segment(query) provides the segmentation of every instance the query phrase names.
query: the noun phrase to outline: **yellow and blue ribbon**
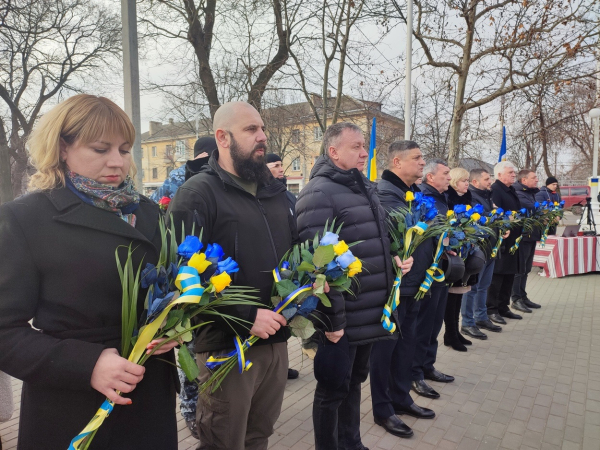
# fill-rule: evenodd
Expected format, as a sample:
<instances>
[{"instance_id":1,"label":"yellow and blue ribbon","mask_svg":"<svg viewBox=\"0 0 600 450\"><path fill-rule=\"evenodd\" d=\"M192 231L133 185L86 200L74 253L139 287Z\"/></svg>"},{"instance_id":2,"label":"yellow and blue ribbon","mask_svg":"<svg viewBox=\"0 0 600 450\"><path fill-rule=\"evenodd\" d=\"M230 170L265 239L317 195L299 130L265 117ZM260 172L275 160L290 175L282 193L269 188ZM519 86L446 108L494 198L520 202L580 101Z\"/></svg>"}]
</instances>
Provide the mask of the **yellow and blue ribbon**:
<instances>
[{"instance_id":1,"label":"yellow and blue ribbon","mask_svg":"<svg viewBox=\"0 0 600 450\"><path fill-rule=\"evenodd\" d=\"M497 242L491 253L491 257L494 258L497 256L498 252L499 249L503 241L503 236L500 234L498 238Z\"/></svg>"},{"instance_id":2,"label":"yellow and blue ribbon","mask_svg":"<svg viewBox=\"0 0 600 450\"><path fill-rule=\"evenodd\" d=\"M434 282L440 282L444 281L445 277L443 271L438 267L444 248L443 241L447 236L447 232L445 232L439 237L438 243L434 257L434 261L432 265L427 269L425 279L421 284L418 290L423 293L421 296L428 292Z\"/></svg>"},{"instance_id":3,"label":"yellow and blue ribbon","mask_svg":"<svg viewBox=\"0 0 600 450\"><path fill-rule=\"evenodd\" d=\"M393 284L391 297L393 301L386 303L383 311L382 322L383 327L389 332L392 333L396 330L396 324L391 319L392 313L396 310L400 303L400 294L401 274L401 270L396 277Z\"/></svg>"},{"instance_id":4,"label":"yellow and blue ribbon","mask_svg":"<svg viewBox=\"0 0 600 450\"><path fill-rule=\"evenodd\" d=\"M199 303L201 299L204 289L201 285L200 278L197 270L193 267L185 266L180 268L175 284L180 290L180 295L165 308L153 321L141 328L135 345L127 359L131 362L137 363L145 353L147 345L152 341L172 308L179 304L186 304ZM100 407L92 419L86 426L71 442L68 450L80 450L84 448L84 442L86 437L97 430L112 411L115 404L107 398Z\"/></svg>"},{"instance_id":5,"label":"yellow and blue ribbon","mask_svg":"<svg viewBox=\"0 0 600 450\"><path fill-rule=\"evenodd\" d=\"M518 250L520 243L522 239L522 235L516 239L515 243L510 249L510 253L513 254Z\"/></svg>"}]
</instances>

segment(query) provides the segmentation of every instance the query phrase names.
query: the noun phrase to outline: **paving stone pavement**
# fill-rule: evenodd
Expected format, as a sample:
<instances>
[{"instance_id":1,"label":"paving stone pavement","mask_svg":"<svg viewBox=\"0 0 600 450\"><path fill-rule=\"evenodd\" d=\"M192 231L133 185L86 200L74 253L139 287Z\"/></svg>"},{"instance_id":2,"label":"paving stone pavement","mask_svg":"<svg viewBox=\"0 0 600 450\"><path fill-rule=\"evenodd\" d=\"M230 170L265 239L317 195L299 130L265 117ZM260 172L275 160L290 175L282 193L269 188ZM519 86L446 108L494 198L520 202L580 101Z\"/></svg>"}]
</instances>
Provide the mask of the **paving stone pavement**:
<instances>
[{"instance_id":1,"label":"paving stone pavement","mask_svg":"<svg viewBox=\"0 0 600 450\"><path fill-rule=\"evenodd\" d=\"M373 423L369 384L363 385L361 432L364 445L370 449L465 450L519 449L568 450L600 450L600 276L593 274L556 279L541 278L536 272L530 275L528 285L531 299L543 305L542 309L524 315L524 320L511 320L501 333L490 333L487 341L475 341L466 353L458 353L442 345L439 350L437 368L456 377L455 382L447 384L431 383L442 395L440 399L431 400L413 396L419 405L431 408L438 414L434 420L418 420L403 415L403 420L415 430L415 437L403 439L390 435ZM312 404L315 382L312 371L312 360L302 356L299 340L292 339L289 346L290 366L300 371L300 377L287 383L282 411L269 445L270 450L308 450L314 448L312 417ZM0 426L4 449L16 449L18 405L13 418ZM181 450L195 449L197 442L189 434L184 422L179 415L178 430ZM16 405L20 392L20 382L14 381L14 390Z\"/></svg>"}]
</instances>

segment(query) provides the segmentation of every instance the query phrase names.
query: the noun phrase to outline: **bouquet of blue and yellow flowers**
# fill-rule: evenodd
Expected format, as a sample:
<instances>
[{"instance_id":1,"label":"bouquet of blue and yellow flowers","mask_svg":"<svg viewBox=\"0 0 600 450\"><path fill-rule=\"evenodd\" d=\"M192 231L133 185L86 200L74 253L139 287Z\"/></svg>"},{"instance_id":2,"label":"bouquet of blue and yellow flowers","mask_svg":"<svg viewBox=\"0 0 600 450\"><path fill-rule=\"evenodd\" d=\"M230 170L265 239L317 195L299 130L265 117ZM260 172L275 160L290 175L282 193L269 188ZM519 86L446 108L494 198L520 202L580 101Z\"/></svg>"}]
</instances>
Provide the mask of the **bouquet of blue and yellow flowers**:
<instances>
[{"instance_id":1,"label":"bouquet of blue and yellow flowers","mask_svg":"<svg viewBox=\"0 0 600 450\"><path fill-rule=\"evenodd\" d=\"M219 315L228 320L238 320L219 313L218 307L242 303L255 304L255 290L247 287L231 287L231 275L239 270L237 263L230 258L226 258L222 249L218 244L209 244L205 252L199 237L193 235L187 236L180 245L176 245L174 229L167 231L161 219L160 224L162 243L158 264L147 264L142 271L141 265L135 271L132 262L133 249L129 246L126 260L123 266L116 251L116 259L122 286L122 332L121 355L128 355L128 360L142 366L156 351L169 342L189 342L193 336L192 331L206 324L192 325L191 319L198 315ZM87 450L98 429L114 408L114 403L107 398L89 423L71 442L69 450ZM200 372L186 345L182 345L178 353L178 362L190 381L195 380ZM147 289L143 311L138 320L137 301L140 289ZM166 242L170 232L170 245ZM156 339L161 341L152 344Z\"/></svg>"},{"instance_id":2,"label":"bouquet of blue and yellow flowers","mask_svg":"<svg viewBox=\"0 0 600 450\"><path fill-rule=\"evenodd\" d=\"M507 232L519 224L520 223L514 220L514 216L512 211L505 211L501 208L496 208L491 211L489 215L483 218L485 220L484 224L493 230L497 238L496 242L491 252L491 257L495 258Z\"/></svg>"},{"instance_id":3,"label":"bouquet of blue and yellow flowers","mask_svg":"<svg viewBox=\"0 0 600 450\"><path fill-rule=\"evenodd\" d=\"M448 241L444 248L455 251L462 259L466 258L474 246L482 246L486 238L493 234L493 230L486 225L489 219L484 216L484 207L480 204L473 207L469 205L456 205L453 210L449 210L447 214L446 228Z\"/></svg>"},{"instance_id":4,"label":"bouquet of blue and yellow flowers","mask_svg":"<svg viewBox=\"0 0 600 450\"><path fill-rule=\"evenodd\" d=\"M402 262L409 258L420 244L427 240L443 234L443 228L433 220L439 215L433 197L424 195L420 192L407 191L404 197L409 206L394 209L389 212L387 221L391 240L391 250ZM381 320L384 328L391 333L395 332L396 326L391 319L392 314L400 303L400 291L402 276L402 270L394 263L396 270L396 275L391 292L384 308Z\"/></svg>"},{"instance_id":5,"label":"bouquet of blue and yellow flowers","mask_svg":"<svg viewBox=\"0 0 600 450\"><path fill-rule=\"evenodd\" d=\"M543 230L540 241L543 248L551 227L556 223L563 217L564 213L564 204L565 204L564 200L560 202L555 202L545 201L541 203L537 202L535 204L536 208L540 208L544 212L542 220L546 224Z\"/></svg>"},{"instance_id":6,"label":"bouquet of blue and yellow flowers","mask_svg":"<svg viewBox=\"0 0 600 450\"><path fill-rule=\"evenodd\" d=\"M353 255L349 248L358 242L348 244L339 238L340 227L334 232L335 220L330 227L327 223L321 237L318 231L313 240L307 241L295 246L285 254L281 262L273 271L274 285L271 299L275 312L283 315L287 321L293 335L306 339L316 331L310 318L320 301L326 308L332 305L324 291L327 283L330 289L342 292L350 291L353 277L362 271L362 262ZM216 390L230 371L237 365L240 373L249 370L253 363L245 356L248 349L261 338L251 336L242 341L238 335L234 339L235 350L223 355L209 358L206 363L207 368L215 371L201 387L201 391Z\"/></svg>"}]
</instances>

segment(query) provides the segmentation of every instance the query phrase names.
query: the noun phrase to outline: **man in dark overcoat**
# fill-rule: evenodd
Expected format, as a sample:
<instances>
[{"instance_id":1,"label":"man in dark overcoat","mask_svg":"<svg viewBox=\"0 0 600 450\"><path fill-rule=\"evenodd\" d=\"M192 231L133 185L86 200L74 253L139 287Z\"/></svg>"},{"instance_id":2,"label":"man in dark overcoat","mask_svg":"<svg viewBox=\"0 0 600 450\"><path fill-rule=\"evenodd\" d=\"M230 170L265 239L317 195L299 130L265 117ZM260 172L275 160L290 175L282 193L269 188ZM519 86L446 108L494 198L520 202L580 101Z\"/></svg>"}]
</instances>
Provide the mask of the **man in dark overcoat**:
<instances>
[{"instance_id":1,"label":"man in dark overcoat","mask_svg":"<svg viewBox=\"0 0 600 450\"><path fill-rule=\"evenodd\" d=\"M504 318L522 319L522 316L513 313L509 307L511 292L515 274L519 272L519 254L510 254L510 249L521 234L521 229L513 228L508 238L503 241L498 253L498 257L495 263L492 281L488 290L487 305L489 319L497 324L506 325ZM515 167L510 161L501 161L494 168L494 173L496 180L491 186L492 194L492 199L495 205L506 211L517 211L521 208L519 200L513 186L516 176Z\"/></svg>"}]
</instances>

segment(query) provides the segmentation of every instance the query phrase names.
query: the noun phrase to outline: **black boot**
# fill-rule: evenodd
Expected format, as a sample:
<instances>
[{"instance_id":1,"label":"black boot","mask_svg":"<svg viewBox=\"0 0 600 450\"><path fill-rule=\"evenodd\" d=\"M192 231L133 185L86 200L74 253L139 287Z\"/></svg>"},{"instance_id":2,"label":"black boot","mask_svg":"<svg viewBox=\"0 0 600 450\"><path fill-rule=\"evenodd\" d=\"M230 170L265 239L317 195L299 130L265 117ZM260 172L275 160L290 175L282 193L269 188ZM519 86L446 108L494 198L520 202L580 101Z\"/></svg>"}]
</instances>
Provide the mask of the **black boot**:
<instances>
[{"instance_id":1,"label":"black boot","mask_svg":"<svg viewBox=\"0 0 600 450\"><path fill-rule=\"evenodd\" d=\"M452 348L457 351L466 352L467 348L460 342L458 335L458 323L455 316L456 302L454 298L451 298L456 294L449 294L446 306L444 321L445 325L444 341L444 345Z\"/></svg>"},{"instance_id":2,"label":"black boot","mask_svg":"<svg viewBox=\"0 0 600 450\"><path fill-rule=\"evenodd\" d=\"M467 339L461 334L460 329L460 313L462 301L462 296L461 294L457 294L458 297L455 306L455 319L457 335L460 342L464 345L472 345L472 341L471 341ZM449 294L452 295L454 294Z\"/></svg>"}]
</instances>

